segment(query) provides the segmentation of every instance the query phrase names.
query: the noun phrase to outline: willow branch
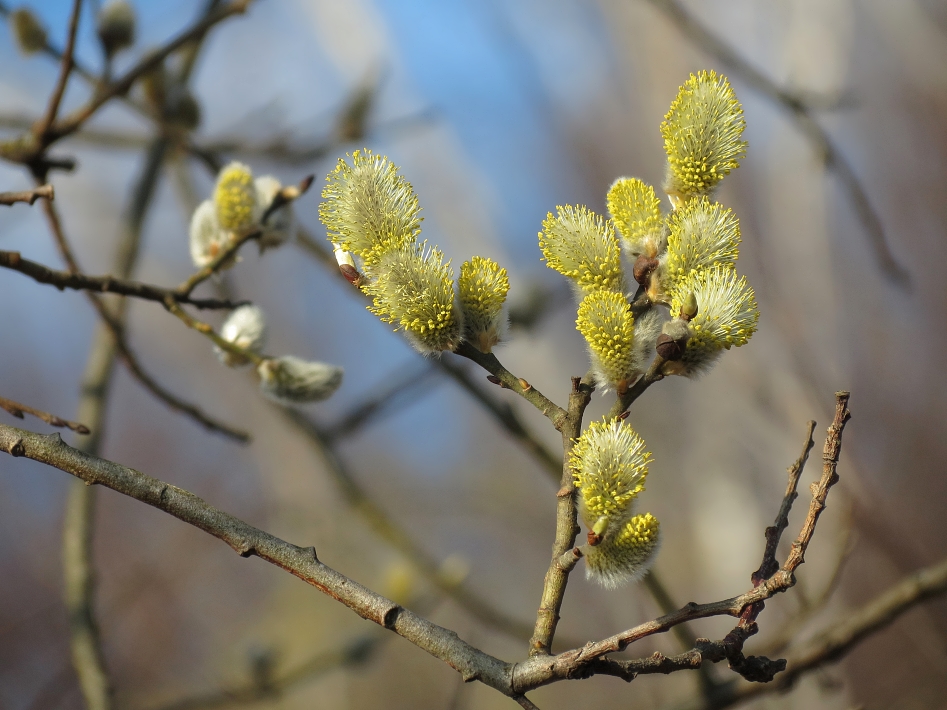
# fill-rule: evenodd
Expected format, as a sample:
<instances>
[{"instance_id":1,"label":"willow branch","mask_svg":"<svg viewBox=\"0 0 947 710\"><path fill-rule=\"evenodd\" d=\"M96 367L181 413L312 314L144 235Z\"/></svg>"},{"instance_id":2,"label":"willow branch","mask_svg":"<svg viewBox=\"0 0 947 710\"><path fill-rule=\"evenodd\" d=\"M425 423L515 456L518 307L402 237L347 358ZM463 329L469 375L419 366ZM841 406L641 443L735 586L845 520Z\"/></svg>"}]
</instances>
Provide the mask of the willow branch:
<instances>
[{"instance_id":1,"label":"willow branch","mask_svg":"<svg viewBox=\"0 0 947 710\"><path fill-rule=\"evenodd\" d=\"M845 190L861 222L880 269L892 282L906 287L910 285L910 274L894 255L888 243L882 222L854 170L813 115L812 109L803 99L781 88L739 55L726 43L705 27L677 0L648 0L667 16L682 33L728 68L731 74L738 77L789 113L799 129L815 147L829 169L834 171Z\"/></svg>"},{"instance_id":2,"label":"willow branch","mask_svg":"<svg viewBox=\"0 0 947 710\"><path fill-rule=\"evenodd\" d=\"M661 357L656 355L649 368L625 393L619 395L615 403L609 411L607 417L609 419L614 419L622 414L653 384L664 379L665 375L661 371L665 360Z\"/></svg>"},{"instance_id":3,"label":"willow branch","mask_svg":"<svg viewBox=\"0 0 947 710\"><path fill-rule=\"evenodd\" d=\"M687 705L687 710L719 710L743 703L759 696L788 689L801 677L843 657L869 636L885 628L905 613L925 601L947 593L947 558L904 578L873 599L821 631L812 641L789 653L787 667L770 685L739 684L711 700Z\"/></svg>"},{"instance_id":4,"label":"willow branch","mask_svg":"<svg viewBox=\"0 0 947 710\"><path fill-rule=\"evenodd\" d=\"M25 414L29 414L40 419L50 425L56 427L65 427L80 434L90 434L89 428L83 424L63 419L57 416L5 398L0 397L0 409L3 409L12 415L23 420Z\"/></svg>"},{"instance_id":5,"label":"willow branch","mask_svg":"<svg viewBox=\"0 0 947 710\"><path fill-rule=\"evenodd\" d=\"M31 190L8 192L0 192L0 205L7 205L11 206L17 203L27 203L32 206L37 199L43 198L49 200L54 200L54 187L50 184L44 184Z\"/></svg>"},{"instance_id":6,"label":"willow branch","mask_svg":"<svg viewBox=\"0 0 947 710\"><path fill-rule=\"evenodd\" d=\"M512 697L512 666L467 644L453 632L436 625L350 579L319 561L313 547L303 548L286 542L212 506L194 494L125 466L84 453L67 445L57 434L46 436L0 424L0 451L34 460L60 469L80 479L89 486L101 485L154 507L223 541L242 557L255 556L287 571L356 612L360 616L403 637L460 672L465 681L478 680Z\"/></svg>"},{"instance_id":7,"label":"willow branch","mask_svg":"<svg viewBox=\"0 0 947 710\"><path fill-rule=\"evenodd\" d=\"M505 389L509 389L522 397L549 419L557 430L562 431L568 417L568 411L554 403L525 380L517 377L504 367L492 353L483 353L468 342L462 342L453 352L460 356L469 359L482 367L494 378L494 382Z\"/></svg>"},{"instance_id":8,"label":"willow branch","mask_svg":"<svg viewBox=\"0 0 947 710\"><path fill-rule=\"evenodd\" d=\"M576 490L571 467L570 454L581 433L584 412L590 401L593 389L590 374L583 378L574 377L567 410L560 428L562 435L564 456L559 490L557 496L556 534L552 550L552 558L544 580L543 590L529 649L530 656L546 656L550 654L569 575L577 560L577 555L571 563L562 559L573 547L579 531L576 504Z\"/></svg>"},{"instance_id":9,"label":"willow branch","mask_svg":"<svg viewBox=\"0 0 947 710\"><path fill-rule=\"evenodd\" d=\"M52 140L58 140L76 131L102 106L111 99L126 94L135 82L141 77L159 66L165 58L183 46L205 35L213 26L230 17L245 12L251 0L234 0L222 7L207 15L159 49L144 58L122 76L98 91L86 105L51 125L48 133Z\"/></svg>"}]
</instances>

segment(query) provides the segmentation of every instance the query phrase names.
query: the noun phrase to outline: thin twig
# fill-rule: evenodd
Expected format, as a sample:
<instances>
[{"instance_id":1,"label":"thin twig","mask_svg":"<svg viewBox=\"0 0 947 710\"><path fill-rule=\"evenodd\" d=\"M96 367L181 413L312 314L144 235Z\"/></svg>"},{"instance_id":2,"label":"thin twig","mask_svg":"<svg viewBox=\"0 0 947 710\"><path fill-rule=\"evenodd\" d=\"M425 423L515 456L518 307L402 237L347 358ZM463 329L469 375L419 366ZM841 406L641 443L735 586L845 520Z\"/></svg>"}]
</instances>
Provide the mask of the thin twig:
<instances>
[{"instance_id":1,"label":"thin twig","mask_svg":"<svg viewBox=\"0 0 947 710\"><path fill-rule=\"evenodd\" d=\"M495 355L483 353L468 342L463 342L453 351L457 355L470 359L492 375L504 389L509 389L522 397L537 409L552 422L555 428L560 431L565 425L568 415L567 411L553 402L526 381L514 375L501 364Z\"/></svg>"},{"instance_id":2,"label":"thin twig","mask_svg":"<svg viewBox=\"0 0 947 710\"><path fill-rule=\"evenodd\" d=\"M40 144L45 141L49 130L58 115L59 108L68 83L69 77L73 69L73 59L77 32L81 10L82 0L74 0L69 22L67 36L67 42L62 56L60 70L56 85L50 97L46 112L33 128L33 132Z\"/></svg>"},{"instance_id":3,"label":"thin twig","mask_svg":"<svg viewBox=\"0 0 947 710\"><path fill-rule=\"evenodd\" d=\"M12 415L23 420L25 413L38 418L54 427L65 427L80 434L90 434L89 428L83 424L63 419L59 417L23 404L1 397L0 398L0 407Z\"/></svg>"},{"instance_id":4,"label":"thin twig","mask_svg":"<svg viewBox=\"0 0 947 710\"><path fill-rule=\"evenodd\" d=\"M11 206L17 203L27 203L32 206L38 198L43 198L50 200L54 200L54 187L50 184L44 184L31 190L8 192L0 192L0 205L7 205Z\"/></svg>"},{"instance_id":5,"label":"thin twig","mask_svg":"<svg viewBox=\"0 0 947 710\"><path fill-rule=\"evenodd\" d=\"M425 361L420 367L414 365L401 373L387 377L385 384L379 387L360 403L338 418L336 422L324 429L323 434L328 441L332 442L353 436L384 412L390 411L399 400L427 383L437 371L430 361Z\"/></svg>"},{"instance_id":6,"label":"thin twig","mask_svg":"<svg viewBox=\"0 0 947 710\"><path fill-rule=\"evenodd\" d=\"M789 652L786 670L771 683L766 685L743 683L726 689L715 699L684 705L680 710L719 710L743 703L758 696L786 690L801 677L843 657L869 636L891 624L903 614L927 600L947 593L947 558L904 578L873 599L824 629L812 640L799 649Z\"/></svg>"},{"instance_id":7,"label":"thin twig","mask_svg":"<svg viewBox=\"0 0 947 710\"><path fill-rule=\"evenodd\" d=\"M65 271L53 270L46 266L22 257L17 251L0 251L0 267L20 272L40 283L54 286L61 290L67 289L87 291L95 293L111 293L161 303L170 297L179 302L203 309L233 309L243 303L217 299L197 299L181 295L176 290L108 275L100 276L88 276L77 270Z\"/></svg>"},{"instance_id":8,"label":"thin twig","mask_svg":"<svg viewBox=\"0 0 947 710\"><path fill-rule=\"evenodd\" d=\"M213 26L234 15L244 13L251 0L233 0L200 20L171 40L158 50L149 54L122 76L98 91L86 105L51 125L47 132L52 140L58 140L76 131L102 106L111 99L126 93L139 78L160 65L166 57L190 42L205 35Z\"/></svg>"},{"instance_id":9,"label":"thin twig","mask_svg":"<svg viewBox=\"0 0 947 710\"><path fill-rule=\"evenodd\" d=\"M893 282L904 287L910 287L910 274L894 255L888 243L882 222L853 168L815 118L811 107L801 98L781 88L738 54L726 43L705 27L677 0L647 0L653 5L663 11L679 30L699 46L720 61L734 76L738 76L749 85L771 99L788 113L805 136L811 141L829 169L833 170L847 192L850 200L862 224L871 247L882 273Z\"/></svg>"}]
</instances>

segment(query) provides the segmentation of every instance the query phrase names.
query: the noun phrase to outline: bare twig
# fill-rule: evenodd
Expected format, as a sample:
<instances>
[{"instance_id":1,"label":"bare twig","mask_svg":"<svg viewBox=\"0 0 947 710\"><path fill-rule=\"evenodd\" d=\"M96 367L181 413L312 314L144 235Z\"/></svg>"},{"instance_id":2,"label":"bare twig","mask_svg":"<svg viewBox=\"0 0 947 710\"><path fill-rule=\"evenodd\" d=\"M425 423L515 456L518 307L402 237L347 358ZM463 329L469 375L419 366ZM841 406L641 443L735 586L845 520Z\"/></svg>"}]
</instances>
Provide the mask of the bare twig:
<instances>
[{"instance_id":1,"label":"bare twig","mask_svg":"<svg viewBox=\"0 0 947 710\"><path fill-rule=\"evenodd\" d=\"M52 124L47 132L51 140L58 140L76 131L102 106L111 99L125 94L139 78L157 67L168 56L183 46L205 35L210 28L233 15L244 14L251 0L235 0L207 15L159 49L144 58L122 76L95 93L91 100L83 107Z\"/></svg>"},{"instance_id":2,"label":"bare twig","mask_svg":"<svg viewBox=\"0 0 947 710\"><path fill-rule=\"evenodd\" d=\"M777 548L782 534L788 524L788 517L792 506L797 496L798 481L806 464L809 453L814 445L813 436L816 424L815 420L807 423L807 431L802 452L799 457L788 470L788 480L786 492L773 526L766 528L765 533L766 543L762 562L759 568L751 577L751 581L755 584L771 577L780 567L776 559Z\"/></svg>"},{"instance_id":3,"label":"bare twig","mask_svg":"<svg viewBox=\"0 0 947 710\"><path fill-rule=\"evenodd\" d=\"M46 112L33 128L33 132L39 142L45 141L49 130L56 118L71 73L73 69L73 58L76 38L82 4L82 0L74 0L67 33L67 42L62 56L59 77L50 97Z\"/></svg>"},{"instance_id":4,"label":"bare twig","mask_svg":"<svg viewBox=\"0 0 947 710\"><path fill-rule=\"evenodd\" d=\"M855 171L813 115L812 108L799 96L781 88L738 54L726 43L709 30L692 15L679 0L647 0L664 12L680 31L700 47L720 61L730 72L772 100L787 112L805 136L811 141L829 169L833 170L844 188L865 230L869 242L882 273L895 283L905 287L910 286L910 274L894 255L887 241L883 225Z\"/></svg>"},{"instance_id":5,"label":"bare twig","mask_svg":"<svg viewBox=\"0 0 947 710\"><path fill-rule=\"evenodd\" d=\"M50 200L54 200L54 187L50 184L44 184L32 190L9 192L0 192L0 205L12 205L18 203L27 203L32 206L38 198L43 198Z\"/></svg>"},{"instance_id":6,"label":"bare twig","mask_svg":"<svg viewBox=\"0 0 947 710\"><path fill-rule=\"evenodd\" d=\"M380 388L339 418L335 423L324 429L323 434L327 441L332 442L352 436L369 424L382 413L389 410L403 397L427 383L438 370L428 361L419 366L415 365L401 373L388 377L384 386Z\"/></svg>"},{"instance_id":7,"label":"bare twig","mask_svg":"<svg viewBox=\"0 0 947 710\"><path fill-rule=\"evenodd\" d=\"M0 251L0 267L20 272L40 283L52 285L61 290L66 289L90 291L96 293L112 293L160 303L164 303L168 297L195 307L205 309L233 309L242 303L216 299L196 299L178 294L176 290L121 278L109 275L101 276L88 276L76 270L68 271L58 271L24 258L16 251ZM74 258L69 258L75 264Z\"/></svg>"},{"instance_id":8,"label":"bare twig","mask_svg":"<svg viewBox=\"0 0 947 710\"><path fill-rule=\"evenodd\" d=\"M493 376L504 389L509 389L522 397L536 408L551 421L557 430L562 431L568 417L568 412L554 403L524 380L515 376L504 367L492 353L486 354L481 352L468 342L463 342L454 350L455 354L471 360L479 365Z\"/></svg>"},{"instance_id":9,"label":"bare twig","mask_svg":"<svg viewBox=\"0 0 947 710\"><path fill-rule=\"evenodd\" d=\"M63 419L59 417L23 404L1 397L0 398L0 407L12 415L23 420L25 413L38 418L54 427L65 427L80 434L90 434L89 428L83 424Z\"/></svg>"},{"instance_id":10,"label":"bare twig","mask_svg":"<svg viewBox=\"0 0 947 710\"><path fill-rule=\"evenodd\" d=\"M766 685L743 683L730 687L713 699L684 706L688 710L718 710L740 704L758 696L784 690L790 687L802 676L840 659L870 635L888 626L904 613L929 599L947 593L947 558L904 578L873 599L829 626L801 648L789 652L786 670L771 683Z\"/></svg>"}]
</instances>

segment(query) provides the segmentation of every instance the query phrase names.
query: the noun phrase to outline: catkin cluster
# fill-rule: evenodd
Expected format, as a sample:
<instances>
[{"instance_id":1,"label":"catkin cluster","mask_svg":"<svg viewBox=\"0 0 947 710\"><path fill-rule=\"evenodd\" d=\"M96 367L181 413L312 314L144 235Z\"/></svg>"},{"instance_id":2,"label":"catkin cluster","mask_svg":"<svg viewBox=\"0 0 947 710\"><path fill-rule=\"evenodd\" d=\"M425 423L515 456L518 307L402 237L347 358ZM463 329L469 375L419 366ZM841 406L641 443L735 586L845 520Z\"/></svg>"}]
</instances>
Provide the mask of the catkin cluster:
<instances>
[{"instance_id":1,"label":"catkin cluster","mask_svg":"<svg viewBox=\"0 0 947 710\"><path fill-rule=\"evenodd\" d=\"M219 270L236 264L235 256L215 264L236 239L253 234L262 249L278 246L288 240L296 230L292 202L300 195L300 188L284 188L272 175L254 178L248 166L234 162L223 168L218 175L212 198L201 203L192 216L190 228L190 250L193 262L199 267L214 266ZM232 310L215 339L214 349L220 361L228 367L254 366L260 383L260 390L266 397L287 405L323 400L332 395L342 384L343 368L292 356L272 357L264 355L267 331L265 313L256 305L244 305Z\"/></svg>"},{"instance_id":2,"label":"catkin cluster","mask_svg":"<svg viewBox=\"0 0 947 710\"><path fill-rule=\"evenodd\" d=\"M727 79L711 71L692 75L680 89L660 128L668 158L664 189L673 211L665 215L655 189L638 178L619 178L607 192L608 219L582 205L560 206L543 221L538 244L547 265L570 280L578 302L576 326L586 342L596 387L625 395L650 367L655 374L694 376L709 369L723 351L746 343L756 329L759 316L753 291L735 269L741 237L738 220L731 210L714 200L714 190L745 154L743 110ZM388 159L364 150L354 152L328 175L320 212L343 275L372 298L368 309L400 331L424 355L455 349L463 340L486 353L502 339L506 321L504 307L509 285L506 271L490 259L475 257L462 265L456 284L452 267L438 249L420 240L421 210L414 190ZM619 419L592 423L574 444L569 458L579 496L581 517L590 529L585 554L589 577L609 587L639 578L651 565L659 545L659 523L650 513L635 514L635 501L644 488L650 456L639 436ZM233 214L244 215L242 203L234 200Z\"/></svg>"},{"instance_id":3,"label":"catkin cluster","mask_svg":"<svg viewBox=\"0 0 947 710\"><path fill-rule=\"evenodd\" d=\"M589 529L589 543L585 550L587 577L609 588L641 578L650 567L660 545L659 522L649 513L635 515L635 504L644 487L651 457L643 441L630 427L617 419L610 421L592 422L575 444L570 457L574 481L579 490L579 513Z\"/></svg>"},{"instance_id":4,"label":"catkin cluster","mask_svg":"<svg viewBox=\"0 0 947 710\"><path fill-rule=\"evenodd\" d=\"M506 270L490 259L475 257L461 266L460 276L455 284L453 267L438 248L419 240L421 229L420 205L414 190L391 161L368 150L356 150L349 156L350 160L340 159L336 168L327 177L320 212L342 272L372 298L369 310L402 332L419 352L429 355L455 349L464 339L483 352L489 352L504 334L506 323L505 303L509 285Z\"/></svg>"}]
</instances>

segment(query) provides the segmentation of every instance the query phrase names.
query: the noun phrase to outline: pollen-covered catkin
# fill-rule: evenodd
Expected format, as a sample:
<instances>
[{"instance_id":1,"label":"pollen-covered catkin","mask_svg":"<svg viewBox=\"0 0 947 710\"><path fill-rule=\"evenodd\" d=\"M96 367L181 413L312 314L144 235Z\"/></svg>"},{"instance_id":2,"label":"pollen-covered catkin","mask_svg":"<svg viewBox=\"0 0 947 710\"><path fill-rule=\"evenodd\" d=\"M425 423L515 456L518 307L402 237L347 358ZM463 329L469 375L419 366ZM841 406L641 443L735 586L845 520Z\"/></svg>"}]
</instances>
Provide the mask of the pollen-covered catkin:
<instances>
[{"instance_id":1,"label":"pollen-covered catkin","mask_svg":"<svg viewBox=\"0 0 947 710\"><path fill-rule=\"evenodd\" d=\"M373 268L375 278L362 288L374 299L369 309L384 321L396 325L395 329L403 331L410 342L421 354L430 355L446 350L452 350L462 341L463 321L461 310L457 307L454 285L454 273L449 261L445 262L439 250L424 243L412 244L388 254Z\"/></svg>"},{"instance_id":2,"label":"pollen-covered catkin","mask_svg":"<svg viewBox=\"0 0 947 710\"><path fill-rule=\"evenodd\" d=\"M507 272L491 259L476 256L462 264L458 281L458 297L463 316L466 339L482 352L489 353L505 334L507 319L504 307L509 287Z\"/></svg>"},{"instance_id":3,"label":"pollen-covered catkin","mask_svg":"<svg viewBox=\"0 0 947 710\"><path fill-rule=\"evenodd\" d=\"M320 219L327 228L329 240L346 251L356 254L363 260L365 269L369 273L386 255L400 251L415 243L420 233L420 206L413 188L398 172L398 168L386 157L373 154L370 150L356 150L351 155L351 164L344 159L340 159L336 167L326 178L327 183L322 192L323 201L319 209Z\"/></svg>"},{"instance_id":4,"label":"pollen-covered catkin","mask_svg":"<svg viewBox=\"0 0 947 710\"><path fill-rule=\"evenodd\" d=\"M597 384L623 392L639 371L639 364L635 359L634 338L634 319L624 294L608 291L594 291L585 296L578 308L576 325L586 342L590 355Z\"/></svg>"},{"instance_id":5,"label":"pollen-covered catkin","mask_svg":"<svg viewBox=\"0 0 947 710\"><path fill-rule=\"evenodd\" d=\"M660 546L660 522L648 512L631 518L613 535L604 539L599 545L586 548L586 577L610 589L641 579L653 563Z\"/></svg>"},{"instance_id":6,"label":"pollen-covered catkin","mask_svg":"<svg viewBox=\"0 0 947 710\"><path fill-rule=\"evenodd\" d=\"M609 530L613 530L631 516L633 500L643 491L651 456L645 449L644 441L631 428L619 419L592 422L576 442L571 453L570 462L575 483L580 492L580 512L585 523L597 534L604 535Z\"/></svg>"},{"instance_id":7,"label":"pollen-covered catkin","mask_svg":"<svg viewBox=\"0 0 947 710\"><path fill-rule=\"evenodd\" d=\"M711 202L704 196L688 202L668 217L669 234L667 248L667 258L660 273L662 294L672 293L678 284L693 271L707 269L717 265L732 265L737 259L741 240L739 222L731 210L718 203Z\"/></svg>"},{"instance_id":8,"label":"pollen-covered catkin","mask_svg":"<svg viewBox=\"0 0 947 710\"><path fill-rule=\"evenodd\" d=\"M621 264L620 247L610 223L584 206L558 206L556 215L549 213L543 223L543 229L539 234L539 245L548 266L571 279L581 294L599 290L624 291L625 285Z\"/></svg>"},{"instance_id":9,"label":"pollen-covered catkin","mask_svg":"<svg viewBox=\"0 0 947 710\"><path fill-rule=\"evenodd\" d=\"M251 170L248 166L238 162L232 162L221 170L218 176L213 198L216 209L217 219L221 229L232 234L236 235L251 228L259 218L257 195Z\"/></svg>"},{"instance_id":10,"label":"pollen-covered catkin","mask_svg":"<svg viewBox=\"0 0 947 710\"><path fill-rule=\"evenodd\" d=\"M741 138L745 125L742 107L727 79L713 71L702 71L693 75L682 85L661 126L668 162L665 190L676 208L693 197L709 194L729 172L739 166L739 160L745 155L746 143Z\"/></svg>"},{"instance_id":11,"label":"pollen-covered catkin","mask_svg":"<svg viewBox=\"0 0 947 710\"><path fill-rule=\"evenodd\" d=\"M336 391L341 384L343 376L343 368L321 362L307 361L291 355L278 358L264 360L256 369L260 379L260 389L265 396L275 401L285 404L307 403L326 399Z\"/></svg>"},{"instance_id":12,"label":"pollen-covered catkin","mask_svg":"<svg viewBox=\"0 0 947 710\"><path fill-rule=\"evenodd\" d=\"M609 213L622 238L622 245L628 255L635 257L643 254L649 257L655 257L664 250L666 243L666 229L660 207L660 202L656 195L653 187L636 178L623 178L614 181L607 194L607 204Z\"/></svg>"},{"instance_id":13,"label":"pollen-covered catkin","mask_svg":"<svg viewBox=\"0 0 947 710\"><path fill-rule=\"evenodd\" d=\"M696 304L696 313L687 324L690 335L681 361L665 364L665 374L679 374L692 377L708 370L724 350L744 345L757 329L759 314L754 292L743 277L739 277L731 265L719 265L712 268L691 272L677 287L671 298L671 312L676 315Z\"/></svg>"}]
</instances>

